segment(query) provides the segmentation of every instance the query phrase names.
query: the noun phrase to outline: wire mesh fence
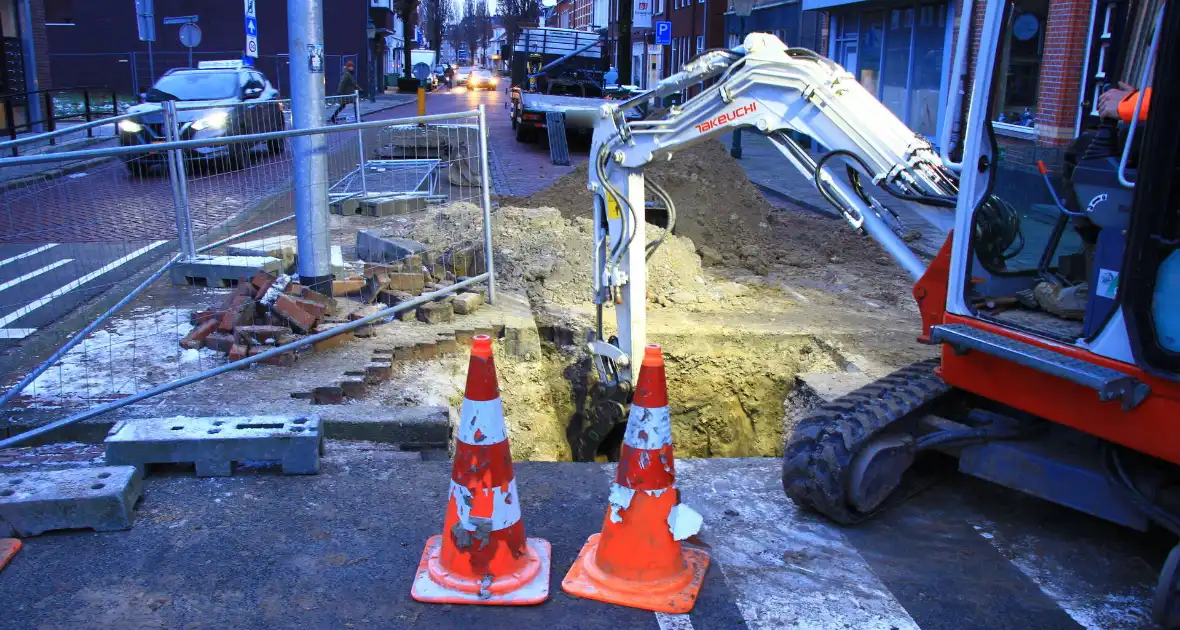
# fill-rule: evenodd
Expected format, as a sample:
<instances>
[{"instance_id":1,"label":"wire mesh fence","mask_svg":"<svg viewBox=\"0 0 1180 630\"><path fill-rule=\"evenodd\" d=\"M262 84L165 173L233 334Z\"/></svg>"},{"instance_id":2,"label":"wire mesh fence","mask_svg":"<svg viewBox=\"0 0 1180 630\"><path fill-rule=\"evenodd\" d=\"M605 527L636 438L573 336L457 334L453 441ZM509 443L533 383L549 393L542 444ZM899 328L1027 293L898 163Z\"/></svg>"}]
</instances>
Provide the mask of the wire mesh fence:
<instances>
[{"instance_id":1,"label":"wire mesh fence","mask_svg":"<svg viewBox=\"0 0 1180 630\"><path fill-rule=\"evenodd\" d=\"M322 113L346 126L327 126L314 133L292 132L290 102L277 101L194 108L176 104L117 122L121 147L0 160L0 346L6 411L31 410L68 418L133 401L186 379L202 379L233 361L273 363L268 369L284 369L321 334L360 322L394 320L390 307L407 304L421 294L485 280L489 247L485 126L476 112L385 122L363 122L357 96L327 97ZM308 322L283 311L282 299L321 302L321 296L300 283L300 268L332 276L335 308L325 308ZM327 179L296 187L295 143L308 142L325 158ZM326 221L295 221L296 198L309 191L327 196ZM98 326L86 323L109 314ZM185 249L186 230L193 245Z\"/></svg>"}]
</instances>

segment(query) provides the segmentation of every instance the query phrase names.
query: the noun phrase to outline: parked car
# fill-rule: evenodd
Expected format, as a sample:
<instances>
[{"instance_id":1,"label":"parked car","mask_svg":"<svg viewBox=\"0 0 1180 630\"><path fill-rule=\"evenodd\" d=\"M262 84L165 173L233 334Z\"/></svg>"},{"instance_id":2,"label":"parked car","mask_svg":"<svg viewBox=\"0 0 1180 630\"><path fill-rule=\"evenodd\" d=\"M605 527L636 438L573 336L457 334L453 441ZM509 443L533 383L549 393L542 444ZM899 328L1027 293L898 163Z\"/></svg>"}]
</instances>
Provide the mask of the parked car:
<instances>
[{"instance_id":1,"label":"parked car","mask_svg":"<svg viewBox=\"0 0 1180 630\"><path fill-rule=\"evenodd\" d=\"M498 79L490 70L478 69L471 72L467 80L467 86L468 90L488 89L494 90L498 83Z\"/></svg>"},{"instance_id":2,"label":"parked car","mask_svg":"<svg viewBox=\"0 0 1180 630\"><path fill-rule=\"evenodd\" d=\"M160 78L143 96L143 102L130 108L127 112L135 115L118 123L119 139L122 146L150 145L165 142L165 117L162 102L176 101L180 140L230 137L247 134L273 132L285 129L284 114L278 92L261 72L233 61L201 62L197 69L172 69ZM228 143L184 150L186 160L210 163L221 161L234 168L247 165L257 144ZM126 157L125 162L130 172L140 175L152 167L166 165L167 157L165 152L150 152ZM285 148L283 138L265 142L269 153L279 153Z\"/></svg>"}]
</instances>

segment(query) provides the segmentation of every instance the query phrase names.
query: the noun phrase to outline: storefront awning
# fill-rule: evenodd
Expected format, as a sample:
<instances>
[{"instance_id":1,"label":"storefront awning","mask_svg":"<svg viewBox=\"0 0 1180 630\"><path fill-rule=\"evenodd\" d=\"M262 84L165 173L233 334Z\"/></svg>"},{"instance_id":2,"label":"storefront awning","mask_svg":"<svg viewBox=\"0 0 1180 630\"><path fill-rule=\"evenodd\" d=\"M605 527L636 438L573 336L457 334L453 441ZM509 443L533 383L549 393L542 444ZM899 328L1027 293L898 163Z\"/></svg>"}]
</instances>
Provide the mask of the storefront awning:
<instances>
[{"instance_id":1,"label":"storefront awning","mask_svg":"<svg viewBox=\"0 0 1180 630\"><path fill-rule=\"evenodd\" d=\"M849 5L868 1L866 0L803 0L802 5L803 10L819 10L826 9L838 6Z\"/></svg>"}]
</instances>

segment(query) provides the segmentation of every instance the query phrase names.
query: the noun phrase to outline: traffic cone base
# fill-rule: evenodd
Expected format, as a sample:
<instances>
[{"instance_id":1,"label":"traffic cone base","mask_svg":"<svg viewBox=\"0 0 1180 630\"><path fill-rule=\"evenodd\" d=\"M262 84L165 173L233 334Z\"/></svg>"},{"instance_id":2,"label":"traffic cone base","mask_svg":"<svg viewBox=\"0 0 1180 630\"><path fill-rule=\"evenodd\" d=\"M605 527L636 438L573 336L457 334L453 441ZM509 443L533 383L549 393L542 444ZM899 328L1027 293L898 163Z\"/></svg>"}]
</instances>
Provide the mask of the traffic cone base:
<instances>
[{"instance_id":1,"label":"traffic cone base","mask_svg":"<svg viewBox=\"0 0 1180 630\"><path fill-rule=\"evenodd\" d=\"M504 605L531 605L541 603L548 597L549 589L551 546L546 540L535 538L526 538L525 562L515 573L494 578L487 576L481 581L447 572L440 560L442 552L442 535L436 535L428 539L416 575L411 594L416 601L431 603Z\"/></svg>"},{"instance_id":2,"label":"traffic cone base","mask_svg":"<svg viewBox=\"0 0 1180 630\"><path fill-rule=\"evenodd\" d=\"M562 582L562 589L569 594L598 601L658 612L677 614L689 613L692 609L701 589L710 559L706 552L689 548L681 549L685 567L681 572L661 581L644 580L640 581L623 580L616 576L606 574L599 568L596 555L601 534L593 534L588 539L571 569Z\"/></svg>"},{"instance_id":3,"label":"traffic cone base","mask_svg":"<svg viewBox=\"0 0 1180 630\"><path fill-rule=\"evenodd\" d=\"M0 538L0 569L4 568L21 548L23 543L18 539L12 538Z\"/></svg>"}]
</instances>

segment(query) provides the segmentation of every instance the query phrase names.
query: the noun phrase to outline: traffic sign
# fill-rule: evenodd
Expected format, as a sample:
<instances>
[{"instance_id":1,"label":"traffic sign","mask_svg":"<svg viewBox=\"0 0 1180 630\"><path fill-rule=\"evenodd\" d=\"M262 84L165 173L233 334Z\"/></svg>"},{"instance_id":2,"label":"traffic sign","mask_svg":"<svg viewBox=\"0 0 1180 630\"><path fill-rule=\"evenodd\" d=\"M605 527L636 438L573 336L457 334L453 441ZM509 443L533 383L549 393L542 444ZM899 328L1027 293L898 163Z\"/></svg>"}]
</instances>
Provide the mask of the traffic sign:
<instances>
[{"instance_id":1,"label":"traffic sign","mask_svg":"<svg viewBox=\"0 0 1180 630\"><path fill-rule=\"evenodd\" d=\"M194 23L187 23L182 25L179 31L179 38L182 44L189 48L193 48L199 45L202 37L202 32L198 25Z\"/></svg>"},{"instance_id":2,"label":"traffic sign","mask_svg":"<svg viewBox=\"0 0 1180 630\"><path fill-rule=\"evenodd\" d=\"M154 5L153 0L136 0L136 14L139 39L142 41L156 41L154 21Z\"/></svg>"},{"instance_id":3,"label":"traffic sign","mask_svg":"<svg viewBox=\"0 0 1180 630\"><path fill-rule=\"evenodd\" d=\"M257 58L258 54L258 27L256 15L256 0L244 0L245 12L245 53L247 57Z\"/></svg>"},{"instance_id":4,"label":"traffic sign","mask_svg":"<svg viewBox=\"0 0 1180 630\"><path fill-rule=\"evenodd\" d=\"M670 45L672 40L672 23L669 21L655 21L655 44L660 45Z\"/></svg>"}]
</instances>

